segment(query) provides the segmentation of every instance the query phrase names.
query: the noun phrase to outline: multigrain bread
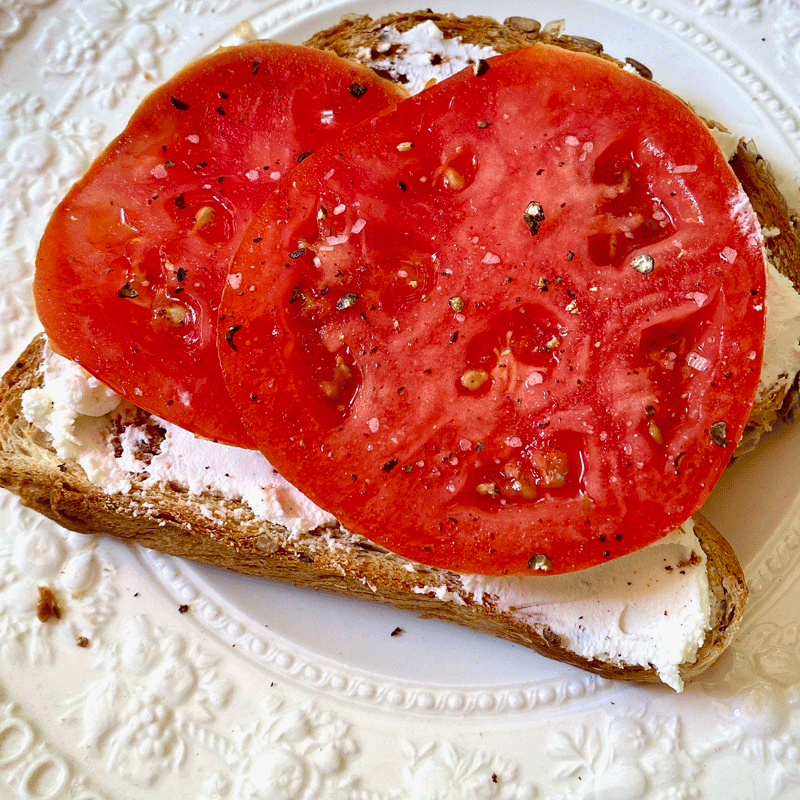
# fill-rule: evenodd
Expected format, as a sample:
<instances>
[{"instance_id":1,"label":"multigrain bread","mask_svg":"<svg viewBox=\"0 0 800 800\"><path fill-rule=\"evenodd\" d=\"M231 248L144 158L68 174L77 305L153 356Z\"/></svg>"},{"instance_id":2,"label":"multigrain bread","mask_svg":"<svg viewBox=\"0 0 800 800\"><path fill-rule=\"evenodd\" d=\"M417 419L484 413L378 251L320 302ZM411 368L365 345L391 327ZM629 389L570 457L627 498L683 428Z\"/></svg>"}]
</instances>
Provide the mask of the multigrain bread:
<instances>
[{"instance_id":1,"label":"multigrain bread","mask_svg":"<svg viewBox=\"0 0 800 800\"><path fill-rule=\"evenodd\" d=\"M652 683L663 680L655 667L609 659L589 659L573 651L569 636L554 631L546 609L535 617L502 607L488 591L480 599L456 573L415 564L333 524L305 535L291 535L286 529L256 517L246 505L213 494L195 495L178 486L147 487L135 478L128 493L110 495L95 487L75 460L63 460L53 449L47 435L26 420L22 412L23 393L41 386L45 337L41 334L28 346L0 382L0 485L18 495L24 504L66 528L83 533L105 532L160 551L243 573L380 602L422 615L456 623L530 647L543 655L609 677ZM742 572L731 546L698 514L693 522L698 548L702 548L710 590L710 628L692 661L680 665L680 679L689 680L714 662L737 632L748 593ZM141 411L134 424L149 425L150 441L141 447L142 459L158 451L163 431ZM698 568L695 560L702 554L695 549L682 566ZM666 568L659 560L650 567L654 578ZM576 618L573 633L577 637L581 624Z\"/></svg>"},{"instance_id":2,"label":"multigrain bread","mask_svg":"<svg viewBox=\"0 0 800 800\"><path fill-rule=\"evenodd\" d=\"M44 338L38 337L2 378L0 414L0 484L19 495L24 503L67 528L82 532L106 532L158 550L236 571L378 601L430 617L451 621L522 644L547 656L608 677L655 683L666 676L649 663L628 663L612 654L602 658L588 658L575 650L569 635L555 632L546 612L533 616L503 605L489 592L478 595L455 573L414 564L334 525L299 536L255 516L248 506L213 493L193 495L180 485L149 487L134 478L129 493L108 495L94 485L74 459L60 458L46 434L26 421L21 412L22 394L41 385ZM607 56L598 41L562 35L560 23L543 26L529 19L512 18L501 24L484 17L463 18L420 12L373 20L365 16L351 17L311 38L307 43L365 63L402 54L402 48L387 42L386 29L406 31L421 22L436 24L446 38L456 37L503 52L541 41L596 55L651 78L648 68L628 58L627 63ZM678 668L684 681L701 673L720 655L739 627L747 594L742 571L729 544L699 515L694 524L697 548L683 566L697 569L700 562L710 585L710 627L696 653ZM779 270L800 286L800 240L796 218L785 205L765 163L748 144L740 143L733 164L764 226L779 232L768 240L769 253ZM769 429L791 405L797 383L785 382L759 399L749 426L754 437ZM132 411L132 420L149 432L139 456L144 460L158 453L165 431L142 411ZM384 71L393 80L404 82L402 72ZM653 576L665 566L653 566Z\"/></svg>"}]
</instances>

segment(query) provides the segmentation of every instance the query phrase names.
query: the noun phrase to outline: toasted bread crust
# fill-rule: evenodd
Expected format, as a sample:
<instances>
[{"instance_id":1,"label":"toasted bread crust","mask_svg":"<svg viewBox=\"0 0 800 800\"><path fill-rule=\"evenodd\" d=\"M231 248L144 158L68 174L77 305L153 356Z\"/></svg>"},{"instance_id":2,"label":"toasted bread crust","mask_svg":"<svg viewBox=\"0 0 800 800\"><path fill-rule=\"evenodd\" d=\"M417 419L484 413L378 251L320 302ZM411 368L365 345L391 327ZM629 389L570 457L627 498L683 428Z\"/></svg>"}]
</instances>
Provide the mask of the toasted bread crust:
<instances>
[{"instance_id":1,"label":"toasted bread crust","mask_svg":"<svg viewBox=\"0 0 800 800\"><path fill-rule=\"evenodd\" d=\"M731 166L747 194L763 228L777 231L776 235L770 236L766 239L765 246L772 262L780 272L791 280L796 290L800 293L800 216L790 208L776 185L776 180L768 162L757 152L754 142L741 140L731 160Z\"/></svg>"},{"instance_id":2,"label":"toasted bread crust","mask_svg":"<svg viewBox=\"0 0 800 800\"><path fill-rule=\"evenodd\" d=\"M41 363L45 339L42 334L34 340L0 381L0 485L19 495L23 503L66 528L83 533L104 532L168 554L248 574L375 601L423 615L453 622L521 644L546 656L604 676L649 683L661 682L654 669L590 660L571 652L549 628L546 619L532 624L487 602L479 603L463 589L457 574L414 564L360 537L335 528L325 528L300 537L291 537L283 528L256 518L240 504L213 497L192 498L175 487L148 490L136 485L129 494L107 495L91 484L83 470L74 462L62 462L41 433L21 416L22 393L41 384ZM729 544L705 521L697 517L695 531L708 558L707 569L713 592L713 626L695 661L680 668L683 679L694 677L716 660L739 627L747 594L743 573ZM458 603L419 592L421 586L445 587L447 592L460 596Z\"/></svg>"}]
</instances>

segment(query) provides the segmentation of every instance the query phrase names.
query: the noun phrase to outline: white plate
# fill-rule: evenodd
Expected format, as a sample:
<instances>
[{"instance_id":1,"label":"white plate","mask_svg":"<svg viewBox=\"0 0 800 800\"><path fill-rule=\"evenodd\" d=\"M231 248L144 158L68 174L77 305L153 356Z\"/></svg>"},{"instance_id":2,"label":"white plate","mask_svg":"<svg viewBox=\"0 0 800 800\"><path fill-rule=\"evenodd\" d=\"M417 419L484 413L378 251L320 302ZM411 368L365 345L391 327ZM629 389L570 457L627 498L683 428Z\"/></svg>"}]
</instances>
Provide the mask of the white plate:
<instances>
[{"instance_id":1,"label":"white plate","mask_svg":"<svg viewBox=\"0 0 800 800\"><path fill-rule=\"evenodd\" d=\"M707 505L708 514L737 548L752 590L744 631L718 666L684 693L612 683L540 658L523 648L387 609L221 573L101 539L69 534L17 506L11 495L0 495L0 795L11 798L192 798L196 800L479 800L573 800L797 798L800 794L800 501L797 477L800 428L781 430L726 474ZM260 35L296 42L352 11L411 10L415 3L335 3L325 0L263 4L247 0L37 0L7 0L0 9L0 284L0 356L5 368L38 328L29 294L36 243L55 202L125 121L143 95L187 61L222 43L235 42L237 25L248 19ZM567 33L601 39L610 53L647 63L658 81L693 103L700 112L757 141L794 203L800 207L800 6L797 0L577 0L570 2L499 0L489 8L472 0L454 0L436 10L551 19L567 16ZM60 621L41 624L34 613L38 585L55 588L65 613Z\"/></svg>"}]
</instances>

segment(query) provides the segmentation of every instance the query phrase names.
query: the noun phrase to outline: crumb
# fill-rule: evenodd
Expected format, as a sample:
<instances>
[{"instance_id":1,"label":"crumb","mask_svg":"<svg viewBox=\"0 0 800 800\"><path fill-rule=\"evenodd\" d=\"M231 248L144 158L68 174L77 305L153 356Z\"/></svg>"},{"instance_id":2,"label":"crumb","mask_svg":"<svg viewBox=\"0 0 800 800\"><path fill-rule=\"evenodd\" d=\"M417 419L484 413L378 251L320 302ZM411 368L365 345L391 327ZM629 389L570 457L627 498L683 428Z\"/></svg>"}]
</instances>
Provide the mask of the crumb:
<instances>
[{"instance_id":1,"label":"crumb","mask_svg":"<svg viewBox=\"0 0 800 800\"><path fill-rule=\"evenodd\" d=\"M78 647L84 648L88 648L90 645L90 641L86 636L81 636L76 639L76 643Z\"/></svg>"},{"instance_id":2,"label":"crumb","mask_svg":"<svg viewBox=\"0 0 800 800\"><path fill-rule=\"evenodd\" d=\"M393 631L391 632L390 636L395 637L403 634L404 633L404 629L400 627L395 627Z\"/></svg>"},{"instance_id":3,"label":"crumb","mask_svg":"<svg viewBox=\"0 0 800 800\"><path fill-rule=\"evenodd\" d=\"M234 32L238 38L245 42L249 42L256 38L257 34L253 26L249 21L245 20L240 23L236 28Z\"/></svg>"},{"instance_id":4,"label":"crumb","mask_svg":"<svg viewBox=\"0 0 800 800\"><path fill-rule=\"evenodd\" d=\"M190 607L186 604L182 604L178 609L179 613L184 614L188 612Z\"/></svg>"},{"instance_id":5,"label":"crumb","mask_svg":"<svg viewBox=\"0 0 800 800\"><path fill-rule=\"evenodd\" d=\"M42 622L46 622L53 618L61 619L61 611L57 599L52 590L47 587L38 586L39 598L37 608L37 617Z\"/></svg>"}]
</instances>

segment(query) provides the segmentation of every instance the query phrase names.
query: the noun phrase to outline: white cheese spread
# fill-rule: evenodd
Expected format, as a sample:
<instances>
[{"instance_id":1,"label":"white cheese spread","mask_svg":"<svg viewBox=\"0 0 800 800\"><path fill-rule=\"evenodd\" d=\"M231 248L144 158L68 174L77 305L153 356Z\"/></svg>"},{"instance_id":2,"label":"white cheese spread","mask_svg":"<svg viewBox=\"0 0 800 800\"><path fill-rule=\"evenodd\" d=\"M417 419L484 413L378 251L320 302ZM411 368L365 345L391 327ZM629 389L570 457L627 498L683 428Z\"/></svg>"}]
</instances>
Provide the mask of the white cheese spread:
<instances>
[{"instance_id":1,"label":"white cheese spread","mask_svg":"<svg viewBox=\"0 0 800 800\"><path fill-rule=\"evenodd\" d=\"M463 42L460 37L445 39L443 34L432 21L428 20L402 33L393 27L388 27L380 33L381 42L374 49L364 48L357 54L358 60L376 71L389 74L393 79L402 83L411 94L421 92L430 80L442 81L476 61L498 55L493 48Z\"/></svg>"},{"instance_id":2,"label":"white cheese spread","mask_svg":"<svg viewBox=\"0 0 800 800\"><path fill-rule=\"evenodd\" d=\"M494 577L465 575L460 578L465 590L475 602L490 602L498 611L510 612L533 626L545 624L560 639L564 647L582 657L619 665L652 666L663 682L679 692L683 687L678 665L693 662L711 626L710 590L705 555L694 533L691 519L679 529L653 545L602 565L575 573L546 577Z\"/></svg>"},{"instance_id":3,"label":"white cheese spread","mask_svg":"<svg viewBox=\"0 0 800 800\"><path fill-rule=\"evenodd\" d=\"M148 438L143 427L133 423L133 407L76 364L54 353L47 347L43 363L43 386L25 392L22 399L22 413L29 422L48 434L59 457L77 461L93 484L108 494L127 493L135 482L144 489L177 484L194 496L208 494L247 504L255 516L283 526L294 536L336 522L332 516L315 505L277 473L260 453L203 440L170 423L155 419L150 420L165 432L157 453L148 459L141 458L141 448ZM126 425L114 449L114 418Z\"/></svg>"},{"instance_id":4,"label":"white cheese spread","mask_svg":"<svg viewBox=\"0 0 800 800\"><path fill-rule=\"evenodd\" d=\"M30 423L50 435L53 447L61 459L77 461L91 482L109 493L128 492L131 487L130 474L117 464L108 431L108 421L105 415L115 411L122 399L73 362L55 355L49 351L43 363L44 375L44 388L27 390L22 396L22 413Z\"/></svg>"},{"instance_id":5,"label":"white cheese spread","mask_svg":"<svg viewBox=\"0 0 800 800\"><path fill-rule=\"evenodd\" d=\"M195 496L211 493L223 496L227 499L246 503L258 519L265 519L284 527L294 536L337 522L335 518L314 504L279 474L258 451L251 451L200 439L173 424L161 422L166 434L159 453L154 457L147 468L146 486L161 485L177 482Z\"/></svg>"},{"instance_id":6,"label":"white cheese spread","mask_svg":"<svg viewBox=\"0 0 800 800\"><path fill-rule=\"evenodd\" d=\"M762 367L759 385L759 399L774 392L776 388L787 389L794 381L797 374L800 370L800 345L798 334L800 330L800 296L789 279L783 275L773 266L769 264L767 275L766 331Z\"/></svg>"}]
</instances>

